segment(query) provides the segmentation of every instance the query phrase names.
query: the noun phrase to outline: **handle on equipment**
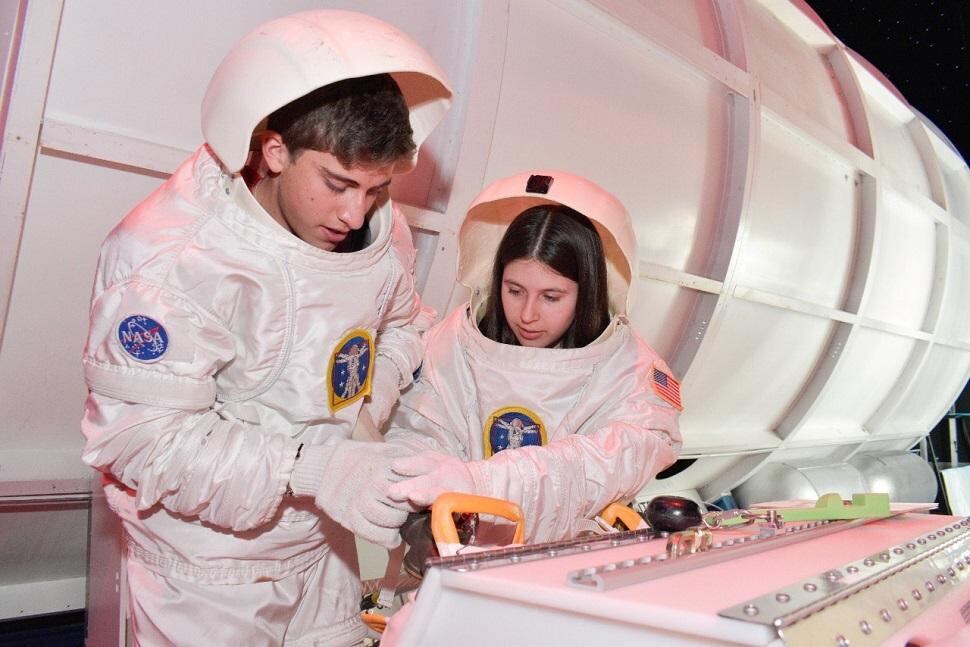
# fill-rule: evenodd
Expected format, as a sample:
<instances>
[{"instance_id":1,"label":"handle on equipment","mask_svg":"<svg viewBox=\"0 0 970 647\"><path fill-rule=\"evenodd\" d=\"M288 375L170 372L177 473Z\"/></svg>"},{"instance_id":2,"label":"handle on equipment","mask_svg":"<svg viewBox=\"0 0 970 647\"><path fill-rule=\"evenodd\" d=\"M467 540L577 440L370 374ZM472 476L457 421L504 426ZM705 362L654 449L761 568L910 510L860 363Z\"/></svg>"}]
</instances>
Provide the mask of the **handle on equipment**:
<instances>
[{"instance_id":1,"label":"handle on equipment","mask_svg":"<svg viewBox=\"0 0 970 647\"><path fill-rule=\"evenodd\" d=\"M635 530L648 527L647 525L639 514L629 507L617 502L614 502L607 506L599 515L607 525L614 527L617 520L624 524L628 530Z\"/></svg>"},{"instance_id":2,"label":"handle on equipment","mask_svg":"<svg viewBox=\"0 0 970 647\"><path fill-rule=\"evenodd\" d=\"M524 522L522 510L517 504L509 501L488 497L452 492L440 494L432 506L431 527L433 537L437 543L459 544L458 532L452 517L453 513L475 513L495 515L517 523L512 543L521 544L524 540Z\"/></svg>"}]
</instances>

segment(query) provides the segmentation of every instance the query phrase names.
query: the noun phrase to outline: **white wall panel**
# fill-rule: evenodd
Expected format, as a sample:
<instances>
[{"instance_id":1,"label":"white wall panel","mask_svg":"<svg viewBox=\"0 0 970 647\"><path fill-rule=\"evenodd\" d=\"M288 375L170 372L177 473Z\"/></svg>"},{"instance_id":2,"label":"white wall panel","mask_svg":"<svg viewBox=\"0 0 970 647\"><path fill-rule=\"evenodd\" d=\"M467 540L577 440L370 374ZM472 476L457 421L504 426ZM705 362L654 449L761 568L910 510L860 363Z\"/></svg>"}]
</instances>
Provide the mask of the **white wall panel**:
<instances>
[{"instance_id":1,"label":"white wall panel","mask_svg":"<svg viewBox=\"0 0 970 647\"><path fill-rule=\"evenodd\" d=\"M900 379L911 382L908 391L899 401L886 422L874 431L879 435L902 434L909 434L916 438L920 436L919 430L931 428L944 414L959 394L961 387L970 368L970 351L936 345L932 347L922 367L916 372L901 374Z\"/></svg>"},{"instance_id":2,"label":"white wall panel","mask_svg":"<svg viewBox=\"0 0 970 647\"><path fill-rule=\"evenodd\" d=\"M26 217L21 251L3 346L3 360L0 364L0 390L9 403L5 408L0 446L12 450L29 447L39 459L47 451L73 453L79 464L82 442L79 426L86 394L80 361L87 325L87 314L95 265L101 241L127 210L160 183L159 179L42 154L38 159L30 207ZM30 467L20 463L7 468L6 475Z\"/></svg>"},{"instance_id":3,"label":"white wall panel","mask_svg":"<svg viewBox=\"0 0 970 647\"><path fill-rule=\"evenodd\" d=\"M699 355L683 385L684 401L692 403L681 418L685 434L685 453L699 448L730 447L737 451L775 445L780 442L774 430L776 423L793 403L818 360L832 329L832 323L825 319L738 299L731 299L723 309L716 329L710 330L704 340L703 356Z\"/></svg>"},{"instance_id":4,"label":"white wall panel","mask_svg":"<svg viewBox=\"0 0 970 647\"><path fill-rule=\"evenodd\" d=\"M936 248L935 223L931 216L886 185L880 193L880 205L873 243L874 252L864 313L865 317L902 326L915 331L920 330L923 324L934 283Z\"/></svg>"},{"instance_id":5,"label":"white wall panel","mask_svg":"<svg viewBox=\"0 0 970 647\"><path fill-rule=\"evenodd\" d=\"M782 22L771 6L759 3L741 1L734 5L740 14L745 33L745 45L749 71L758 78L761 89L781 98L791 111L801 114L825 128L844 140L852 141L851 117L831 64L824 53L834 48L834 39L807 19L799 21L795 24ZM772 100L766 97L764 102L768 103Z\"/></svg>"},{"instance_id":6,"label":"white wall panel","mask_svg":"<svg viewBox=\"0 0 970 647\"><path fill-rule=\"evenodd\" d=\"M741 244L736 252L734 282L832 308L841 307L853 261L858 225L858 184L855 169L771 117L762 119L759 155Z\"/></svg>"},{"instance_id":7,"label":"white wall panel","mask_svg":"<svg viewBox=\"0 0 970 647\"><path fill-rule=\"evenodd\" d=\"M822 444L828 441L866 440L869 433L865 425L890 392L914 350L915 340L875 330L856 328L841 354L841 358L827 382L827 387L792 437L795 443L803 445L807 443Z\"/></svg>"},{"instance_id":8,"label":"white wall panel","mask_svg":"<svg viewBox=\"0 0 970 647\"><path fill-rule=\"evenodd\" d=\"M611 26L579 3L555 3L541 1L512 3L505 68L495 131L502 134L492 142L485 182L532 167L560 168L588 177L620 197L633 216L641 252L641 260L702 274L717 227L720 190L723 186L729 121L727 88L697 75L673 57L644 45L624 31Z\"/></svg>"},{"instance_id":9,"label":"white wall panel","mask_svg":"<svg viewBox=\"0 0 970 647\"><path fill-rule=\"evenodd\" d=\"M970 344L970 225L966 225L961 222L953 222L950 229L951 235L949 253L949 264L945 271L947 281L936 334L942 341L952 341Z\"/></svg>"}]
</instances>

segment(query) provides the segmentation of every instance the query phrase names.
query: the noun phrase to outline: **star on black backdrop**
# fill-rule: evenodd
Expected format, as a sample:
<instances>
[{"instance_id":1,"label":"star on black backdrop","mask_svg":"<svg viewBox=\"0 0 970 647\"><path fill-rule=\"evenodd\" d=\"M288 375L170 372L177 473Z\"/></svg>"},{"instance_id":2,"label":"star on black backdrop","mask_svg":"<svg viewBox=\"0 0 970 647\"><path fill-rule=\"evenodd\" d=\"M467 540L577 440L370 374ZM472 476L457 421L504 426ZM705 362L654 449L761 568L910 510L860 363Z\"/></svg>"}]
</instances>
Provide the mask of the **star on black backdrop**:
<instances>
[{"instance_id":1,"label":"star on black backdrop","mask_svg":"<svg viewBox=\"0 0 970 647\"><path fill-rule=\"evenodd\" d=\"M843 43L869 61L889 79L914 108L923 114L947 136L965 159L970 158L970 0L806 0L808 4Z\"/></svg>"}]
</instances>

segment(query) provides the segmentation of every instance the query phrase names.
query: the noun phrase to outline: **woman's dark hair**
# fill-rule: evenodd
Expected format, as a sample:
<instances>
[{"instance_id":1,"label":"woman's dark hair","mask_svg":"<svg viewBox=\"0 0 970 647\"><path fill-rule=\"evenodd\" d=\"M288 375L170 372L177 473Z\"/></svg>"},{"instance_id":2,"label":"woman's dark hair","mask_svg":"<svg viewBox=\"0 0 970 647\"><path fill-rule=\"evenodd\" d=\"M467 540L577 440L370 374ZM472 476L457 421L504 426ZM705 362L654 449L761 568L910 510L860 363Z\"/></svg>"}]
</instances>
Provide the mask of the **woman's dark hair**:
<instances>
[{"instance_id":1,"label":"woman's dark hair","mask_svg":"<svg viewBox=\"0 0 970 647\"><path fill-rule=\"evenodd\" d=\"M563 348L576 348L588 345L603 332L610 321L604 252L600 236L591 221L579 212L561 205L541 205L525 210L515 218L506 231L498 247L493 267L491 285L483 316L479 323L479 329L488 338L501 343L518 345L518 341L507 322L502 304L502 284L505 267L515 260L536 260L546 265L559 274L576 282L578 287L575 317L558 344Z\"/></svg>"}]
</instances>

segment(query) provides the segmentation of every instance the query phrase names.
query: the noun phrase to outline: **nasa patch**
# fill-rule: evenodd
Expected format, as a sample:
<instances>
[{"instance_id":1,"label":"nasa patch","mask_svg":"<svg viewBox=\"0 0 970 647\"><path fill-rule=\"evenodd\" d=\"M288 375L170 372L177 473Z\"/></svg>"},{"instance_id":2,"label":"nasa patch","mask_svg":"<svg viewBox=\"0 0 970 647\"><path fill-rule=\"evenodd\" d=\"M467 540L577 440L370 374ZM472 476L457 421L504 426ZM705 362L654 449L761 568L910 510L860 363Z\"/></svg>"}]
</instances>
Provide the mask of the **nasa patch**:
<instances>
[{"instance_id":1,"label":"nasa patch","mask_svg":"<svg viewBox=\"0 0 970 647\"><path fill-rule=\"evenodd\" d=\"M141 362L152 362L158 360L167 350L169 343L168 335L165 329L160 323L149 317L142 315L134 315L126 318L118 325L118 340L122 347L128 355Z\"/></svg>"},{"instance_id":2,"label":"nasa patch","mask_svg":"<svg viewBox=\"0 0 970 647\"><path fill-rule=\"evenodd\" d=\"M498 452L507 449L515 449L526 446L544 446L547 442L546 430L538 415L526 408L513 406L501 408L489 415L485 423L483 435L485 456L489 457Z\"/></svg>"},{"instance_id":3,"label":"nasa patch","mask_svg":"<svg viewBox=\"0 0 970 647\"><path fill-rule=\"evenodd\" d=\"M374 344L370 333L363 329L354 329L347 333L336 346L330 357L328 374L329 378L328 392L330 409L334 413L363 397L370 394L374 356Z\"/></svg>"}]
</instances>

